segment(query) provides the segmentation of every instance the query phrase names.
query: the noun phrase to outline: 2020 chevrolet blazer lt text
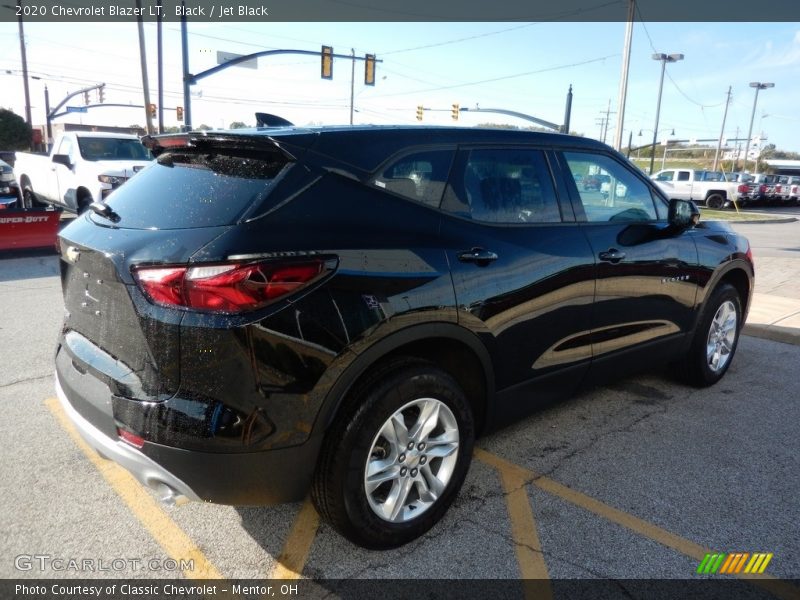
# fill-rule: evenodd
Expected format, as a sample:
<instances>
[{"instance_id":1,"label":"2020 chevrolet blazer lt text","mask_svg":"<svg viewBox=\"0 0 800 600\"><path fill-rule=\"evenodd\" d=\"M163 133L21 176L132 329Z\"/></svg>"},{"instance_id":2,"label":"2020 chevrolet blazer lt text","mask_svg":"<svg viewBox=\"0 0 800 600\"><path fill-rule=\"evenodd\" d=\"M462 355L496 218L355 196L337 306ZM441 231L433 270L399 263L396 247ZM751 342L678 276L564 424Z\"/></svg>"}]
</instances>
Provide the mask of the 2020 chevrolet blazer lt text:
<instances>
[{"instance_id":1,"label":"2020 chevrolet blazer lt text","mask_svg":"<svg viewBox=\"0 0 800 600\"><path fill-rule=\"evenodd\" d=\"M73 221L60 235L61 269L66 315L55 358L57 395L88 443L169 499L179 496L227 504L252 505L298 500L310 492L320 514L348 539L372 549L398 546L424 533L442 517L464 481L476 436L527 415L542 403L613 377L669 361L689 383L704 386L720 380L731 363L753 290L753 266L748 242L721 223L701 223L691 201L667 200L648 178L608 147L592 140L552 134L484 129L400 127L282 128L179 134L146 139L158 159L109 198ZM603 186L576 185L594 178Z\"/></svg>"}]
</instances>

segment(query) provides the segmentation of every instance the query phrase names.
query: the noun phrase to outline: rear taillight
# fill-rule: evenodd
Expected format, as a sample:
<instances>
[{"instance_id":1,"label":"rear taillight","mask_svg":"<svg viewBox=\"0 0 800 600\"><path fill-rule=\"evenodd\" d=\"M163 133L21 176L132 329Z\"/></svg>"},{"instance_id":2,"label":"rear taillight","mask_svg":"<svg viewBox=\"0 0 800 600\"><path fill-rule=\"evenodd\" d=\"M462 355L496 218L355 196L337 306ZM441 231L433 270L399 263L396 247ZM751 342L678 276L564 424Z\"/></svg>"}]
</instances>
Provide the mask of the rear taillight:
<instances>
[{"instance_id":1,"label":"rear taillight","mask_svg":"<svg viewBox=\"0 0 800 600\"><path fill-rule=\"evenodd\" d=\"M767 190L767 185L765 184L761 184L759 187L759 192L761 193L765 193Z\"/></svg>"},{"instance_id":2,"label":"rear taillight","mask_svg":"<svg viewBox=\"0 0 800 600\"><path fill-rule=\"evenodd\" d=\"M250 263L232 263L192 266L152 267L139 267L134 269L134 275L144 293L153 303L208 312L237 313L258 309L278 299L294 293L318 279L327 272L325 259L320 258L298 262L280 263L272 262Z\"/></svg>"},{"instance_id":3,"label":"rear taillight","mask_svg":"<svg viewBox=\"0 0 800 600\"><path fill-rule=\"evenodd\" d=\"M748 244L748 248L745 254L747 258L751 264L753 262L753 258L752 251L751 247Z\"/></svg>"},{"instance_id":4,"label":"rear taillight","mask_svg":"<svg viewBox=\"0 0 800 600\"><path fill-rule=\"evenodd\" d=\"M739 193L745 193L749 192L750 187L746 184L742 184L737 187Z\"/></svg>"}]
</instances>

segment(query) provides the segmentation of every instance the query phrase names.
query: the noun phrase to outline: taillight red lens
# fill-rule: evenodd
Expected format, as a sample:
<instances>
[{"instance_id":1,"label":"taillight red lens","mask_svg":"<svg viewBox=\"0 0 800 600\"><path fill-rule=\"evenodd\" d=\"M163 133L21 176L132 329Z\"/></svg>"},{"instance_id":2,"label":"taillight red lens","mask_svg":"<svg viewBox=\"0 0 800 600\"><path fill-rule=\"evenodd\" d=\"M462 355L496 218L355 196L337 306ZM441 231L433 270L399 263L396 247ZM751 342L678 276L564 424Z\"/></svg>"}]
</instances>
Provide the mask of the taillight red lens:
<instances>
[{"instance_id":1,"label":"taillight red lens","mask_svg":"<svg viewBox=\"0 0 800 600\"><path fill-rule=\"evenodd\" d=\"M188 267L169 267L167 268L146 268L138 269L135 273L137 279L143 290L152 301L159 304L184 306L183 293L183 279Z\"/></svg>"},{"instance_id":2,"label":"taillight red lens","mask_svg":"<svg viewBox=\"0 0 800 600\"><path fill-rule=\"evenodd\" d=\"M759 187L759 192L761 193L765 193L767 190L767 185L763 184L762 183Z\"/></svg>"},{"instance_id":3,"label":"taillight red lens","mask_svg":"<svg viewBox=\"0 0 800 600\"><path fill-rule=\"evenodd\" d=\"M144 438L125 430L121 428L117 428L118 436L124 441L138 449L141 449L144 445L145 441Z\"/></svg>"},{"instance_id":4,"label":"taillight red lens","mask_svg":"<svg viewBox=\"0 0 800 600\"><path fill-rule=\"evenodd\" d=\"M747 193L749 190L749 186L746 184L742 184L738 186L738 192L741 193Z\"/></svg>"},{"instance_id":5,"label":"taillight red lens","mask_svg":"<svg viewBox=\"0 0 800 600\"><path fill-rule=\"evenodd\" d=\"M325 262L322 258L294 263L251 263L247 264L233 263L184 267L142 267L135 270L136 278L145 293L153 303L213 312L236 313L257 309L277 299L295 292L311 282L323 273Z\"/></svg>"}]
</instances>

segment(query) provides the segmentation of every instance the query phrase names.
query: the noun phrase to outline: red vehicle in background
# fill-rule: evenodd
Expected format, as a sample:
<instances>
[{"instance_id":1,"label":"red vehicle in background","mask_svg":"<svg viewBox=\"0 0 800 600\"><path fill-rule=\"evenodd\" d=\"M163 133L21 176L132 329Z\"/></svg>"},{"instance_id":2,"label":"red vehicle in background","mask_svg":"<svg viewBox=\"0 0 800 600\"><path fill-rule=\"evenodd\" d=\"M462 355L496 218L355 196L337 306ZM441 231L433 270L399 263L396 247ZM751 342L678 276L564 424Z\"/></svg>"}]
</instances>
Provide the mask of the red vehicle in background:
<instances>
[{"instance_id":1,"label":"red vehicle in background","mask_svg":"<svg viewBox=\"0 0 800 600\"><path fill-rule=\"evenodd\" d=\"M59 225L61 212L39 208L24 209L21 205L21 195L13 174L13 170L5 161L0 161L0 251L46 247L55 248L56 237Z\"/></svg>"}]
</instances>

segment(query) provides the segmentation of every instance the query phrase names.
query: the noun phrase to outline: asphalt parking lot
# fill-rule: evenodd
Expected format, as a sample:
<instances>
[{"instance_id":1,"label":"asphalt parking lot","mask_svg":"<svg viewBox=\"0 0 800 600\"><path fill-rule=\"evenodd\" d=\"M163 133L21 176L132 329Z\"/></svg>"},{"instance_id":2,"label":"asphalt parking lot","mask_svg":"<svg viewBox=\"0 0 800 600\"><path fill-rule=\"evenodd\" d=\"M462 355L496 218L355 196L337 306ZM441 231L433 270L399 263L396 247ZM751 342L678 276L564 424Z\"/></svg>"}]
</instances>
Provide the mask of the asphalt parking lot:
<instances>
[{"instance_id":1,"label":"asphalt parking lot","mask_svg":"<svg viewBox=\"0 0 800 600\"><path fill-rule=\"evenodd\" d=\"M800 571L800 434L799 346L744 336L727 377L714 388L698 390L675 384L661 368L543 409L526 421L480 440L465 487L445 519L422 539L394 551L370 552L349 544L320 522L309 503L262 508L238 508L198 504L164 507L119 468L93 454L75 435L53 398L52 351L62 315L57 257L46 252L0 257L0 345L4 352L0 377L0 468L4 483L0 489L0 578L76 578L91 577L225 579L283 578L346 579L352 578L509 579L709 579L695 572L706 553L773 553L766 572L743 583L768 597L798 598ZM68 568L70 558L84 561L78 569Z\"/></svg>"}]
</instances>

